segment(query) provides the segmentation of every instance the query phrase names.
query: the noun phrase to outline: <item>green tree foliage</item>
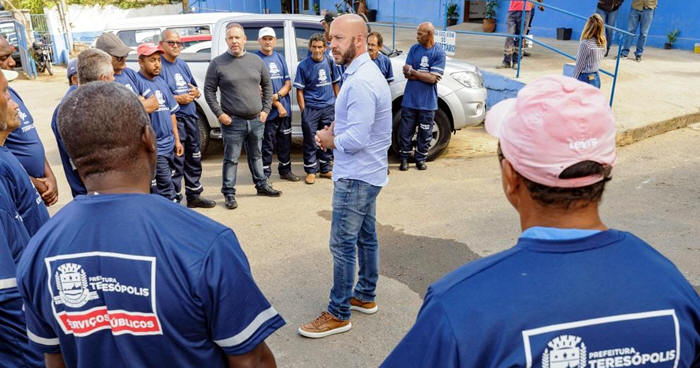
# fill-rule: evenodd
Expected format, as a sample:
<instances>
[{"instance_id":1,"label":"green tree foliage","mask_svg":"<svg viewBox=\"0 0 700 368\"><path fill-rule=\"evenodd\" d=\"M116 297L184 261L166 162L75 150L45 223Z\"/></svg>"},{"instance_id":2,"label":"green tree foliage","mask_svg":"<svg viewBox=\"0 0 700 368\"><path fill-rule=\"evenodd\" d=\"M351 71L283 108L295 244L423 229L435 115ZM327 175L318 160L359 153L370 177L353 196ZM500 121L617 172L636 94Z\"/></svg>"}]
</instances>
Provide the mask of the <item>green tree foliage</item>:
<instances>
[{"instance_id":1,"label":"green tree foliage","mask_svg":"<svg viewBox=\"0 0 700 368\"><path fill-rule=\"evenodd\" d=\"M98 5L102 6L109 5L113 5L123 9L132 8L138 8L150 5L159 5L172 3L178 1L170 0L67 0L66 3L70 5L71 4L91 6ZM52 7L56 5L57 1L53 0L3 0L3 2L8 1L18 9L28 9L33 14L43 14L43 7Z\"/></svg>"}]
</instances>

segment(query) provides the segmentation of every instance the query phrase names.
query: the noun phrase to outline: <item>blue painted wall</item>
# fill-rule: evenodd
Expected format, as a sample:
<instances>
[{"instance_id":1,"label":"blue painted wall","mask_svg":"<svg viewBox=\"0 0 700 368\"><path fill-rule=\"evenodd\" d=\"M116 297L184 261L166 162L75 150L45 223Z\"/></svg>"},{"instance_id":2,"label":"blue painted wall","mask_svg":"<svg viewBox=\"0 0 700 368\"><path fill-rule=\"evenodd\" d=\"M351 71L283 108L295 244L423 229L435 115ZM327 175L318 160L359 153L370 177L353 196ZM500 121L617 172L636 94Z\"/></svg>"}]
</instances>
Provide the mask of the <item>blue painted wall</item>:
<instances>
[{"instance_id":1,"label":"blue painted wall","mask_svg":"<svg viewBox=\"0 0 700 368\"><path fill-rule=\"evenodd\" d=\"M281 4L279 0L192 0L189 5L194 7L196 12L228 11L239 12L247 12L258 13L265 8L269 8L271 13L279 13L281 10Z\"/></svg>"},{"instance_id":2,"label":"blue painted wall","mask_svg":"<svg viewBox=\"0 0 700 368\"><path fill-rule=\"evenodd\" d=\"M647 46L662 47L667 40L666 34L676 28L680 31L679 37L673 47L685 49L692 49L695 43L700 43L700 27L697 22L700 17L700 1L659 1L659 6L656 10L647 41ZM543 13L537 9L533 23L533 34L545 37L556 37L556 27L573 28L572 39L579 39L585 21L551 10L547 10ZM546 3L587 17L595 12L597 1L545 0ZM627 29L630 10L632 0L626 0L618 11L617 28ZM505 31L505 21L509 0L500 0L497 18L499 22L498 31ZM619 38L615 36L615 44Z\"/></svg>"}]
</instances>

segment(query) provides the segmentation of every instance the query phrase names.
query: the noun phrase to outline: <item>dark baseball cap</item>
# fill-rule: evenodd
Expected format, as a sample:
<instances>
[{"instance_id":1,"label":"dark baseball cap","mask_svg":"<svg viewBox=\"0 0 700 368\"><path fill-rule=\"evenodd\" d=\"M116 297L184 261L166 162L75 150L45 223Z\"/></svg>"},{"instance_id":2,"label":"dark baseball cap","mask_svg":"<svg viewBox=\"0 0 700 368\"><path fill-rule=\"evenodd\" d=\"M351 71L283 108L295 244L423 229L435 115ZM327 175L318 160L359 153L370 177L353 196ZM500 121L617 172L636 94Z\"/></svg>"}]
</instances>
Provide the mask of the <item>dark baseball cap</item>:
<instances>
[{"instance_id":1,"label":"dark baseball cap","mask_svg":"<svg viewBox=\"0 0 700 368\"><path fill-rule=\"evenodd\" d=\"M70 81L72 76L78 73L78 59L76 58L71 60L70 60L68 64L67 65L67 76L69 81Z\"/></svg>"},{"instance_id":2,"label":"dark baseball cap","mask_svg":"<svg viewBox=\"0 0 700 368\"><path fill-rule=\"evenodd\" d=\"M132 50L132 49L126 46L123 41L114 34L110 32L104 32L96 41L95 45L97 49L104 51L110 55L117 57L124 57L128 55Z\"/></svg>"}]
</instances>

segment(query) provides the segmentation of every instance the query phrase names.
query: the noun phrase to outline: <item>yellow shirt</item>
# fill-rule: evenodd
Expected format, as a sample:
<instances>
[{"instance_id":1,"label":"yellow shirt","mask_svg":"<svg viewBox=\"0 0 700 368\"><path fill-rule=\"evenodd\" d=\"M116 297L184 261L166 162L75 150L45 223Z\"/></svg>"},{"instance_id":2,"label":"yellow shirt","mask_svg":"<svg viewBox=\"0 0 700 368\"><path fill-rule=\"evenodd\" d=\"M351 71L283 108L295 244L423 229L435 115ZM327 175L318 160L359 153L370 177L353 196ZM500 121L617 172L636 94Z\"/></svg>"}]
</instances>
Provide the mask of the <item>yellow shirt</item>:
<instances>
[{"instance_id":1,"label":"yellow shirt","mask_svg":"<svg viewBox=\"0 0 700 368\"><path fill-rule=\"evenodd\" d=\"M658 0L633 0L632 3L632 8L641 11L645 8L655 9L657 6Z\"/></svg>"}]
</instances>

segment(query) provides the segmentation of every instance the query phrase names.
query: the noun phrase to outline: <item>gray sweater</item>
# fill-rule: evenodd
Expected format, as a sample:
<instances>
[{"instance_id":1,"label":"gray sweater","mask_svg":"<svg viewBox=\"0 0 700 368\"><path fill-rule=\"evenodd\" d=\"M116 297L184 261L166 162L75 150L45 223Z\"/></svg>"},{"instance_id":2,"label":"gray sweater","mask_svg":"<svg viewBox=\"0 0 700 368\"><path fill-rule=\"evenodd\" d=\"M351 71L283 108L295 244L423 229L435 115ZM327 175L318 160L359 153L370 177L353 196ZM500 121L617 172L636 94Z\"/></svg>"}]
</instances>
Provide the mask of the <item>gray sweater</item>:
<instances>
[{"instance_id":1,"label":"gray sweater","mask_svg":"<svg viewBox=\"0 0 700 368\"><path fill-rule=\"evenodd\" d=\"M212 60L207 70L204 88L205 99L213 112L218 118L222 113L246 119L253 119L261 112L269 113L272 102L272 86L268 71L263 62L257 55L247 52L243 56L235 57L228 51ZM217 102L216 90L220 89L221 103ZM260 87L262 87L262 99L260 93Z\"/></svg>"}]
</instances>

